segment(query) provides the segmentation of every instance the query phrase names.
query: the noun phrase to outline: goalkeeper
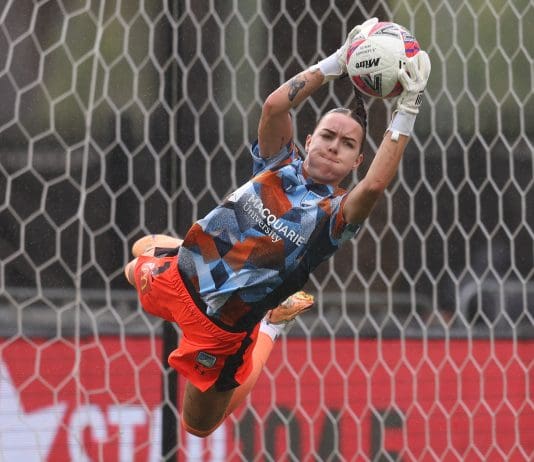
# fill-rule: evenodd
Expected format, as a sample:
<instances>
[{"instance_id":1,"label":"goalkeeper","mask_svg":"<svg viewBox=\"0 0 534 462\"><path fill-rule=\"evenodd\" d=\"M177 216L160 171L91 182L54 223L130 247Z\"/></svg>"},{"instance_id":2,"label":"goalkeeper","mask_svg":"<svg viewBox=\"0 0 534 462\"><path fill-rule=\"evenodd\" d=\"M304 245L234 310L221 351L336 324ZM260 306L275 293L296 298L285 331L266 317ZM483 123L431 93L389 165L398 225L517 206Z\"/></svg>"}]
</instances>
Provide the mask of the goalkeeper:
<instances>
[{"instance_id":1,"label":"goalkeeper","mask_svg":"<svg viewBox=\"0 0 534 462\"><path fill-rule=\"evenodd\" d=\"M182 410L182 424L188 432L201 437L210 435L232 411L241 404L254 385L273 347L273 343L286 322L311 306L313 300L299 292L314 269L338 250L343 243L356 235L378 199L393 179L411 134L430 72L430 62L426 53L421 51L407 61L405 68L399 69L399 78L404 90L398 99L395 113L365 177L350 191L341 190L339 183L362 163L367 120L361 97L356 95L350 108L337 108L326 113L305 141L306 156L302 157L295 146L290 111L304 101L323 85L346 74L346 50L356 33L365 33L378 21L374 17L352 30L343 46L333 54L289 80L269 95L263 106L258 129L258 140L252 145L251 152L254 163L252 179L232 193L205 217L193 224L182 241L162 235L144 237L133 246L134 260L125 267L126 277L137 289L141 303L146 311L178 324L183 334L177 349L169 357L169 364L187 379Z\"/></svg>"}]
</instances>

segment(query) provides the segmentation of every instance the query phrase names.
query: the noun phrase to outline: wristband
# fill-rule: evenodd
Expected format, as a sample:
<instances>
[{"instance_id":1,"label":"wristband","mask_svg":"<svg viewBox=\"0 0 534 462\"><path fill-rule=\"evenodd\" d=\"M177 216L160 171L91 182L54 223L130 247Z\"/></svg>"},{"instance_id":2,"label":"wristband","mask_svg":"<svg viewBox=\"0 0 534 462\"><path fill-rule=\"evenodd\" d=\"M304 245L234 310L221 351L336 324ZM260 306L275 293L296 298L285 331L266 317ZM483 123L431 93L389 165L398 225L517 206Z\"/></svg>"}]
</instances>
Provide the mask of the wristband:
<instances>
[{"instance_id":1,"label":"wristband","mask_svg":"<svg viewBox=\"0 0 534 462\"><path fill-rule=\"evenodd\" d=\"M318 70L322 73L324 77L323 84L340 77L343 73L343 69L338 60L338 55L335 53L320 61L316 64L310 67L310 71L314 71Z\"/></svg>"},{"instance_id":2,"label":"wristband","mask_svg":"<svg viewBox=\"0 0 534 462\"><path fill-rule=\"evenodd\" d=\"M411 136L415 123L416 118L416 114L413 114L401 111L396 111L394 114L388 129L392 133L391 138L394 141L398 141L400 134L407 136Z\"/></svg>"}]
</instances>

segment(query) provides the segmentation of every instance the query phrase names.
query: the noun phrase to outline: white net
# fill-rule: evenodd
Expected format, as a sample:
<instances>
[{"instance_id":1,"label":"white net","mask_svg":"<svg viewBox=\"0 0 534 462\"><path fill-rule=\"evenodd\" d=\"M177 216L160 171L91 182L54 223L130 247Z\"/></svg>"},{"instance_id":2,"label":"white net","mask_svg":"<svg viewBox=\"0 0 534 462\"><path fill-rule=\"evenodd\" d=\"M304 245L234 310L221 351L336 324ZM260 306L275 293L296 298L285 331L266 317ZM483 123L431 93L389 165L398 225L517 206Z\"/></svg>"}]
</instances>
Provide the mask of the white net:
<instances>
[{"instance_id":1,"label":"white net","mask_svg":"<svg viewBox=\"0 0 534 462\"><path fill-rule=\"evenodd\" d=\"M161 460L363 460L525 461L534 459L534 124L534 5L529 0L458 1L408 0L396 2L297 0L293 1L7 0L0 2L0 439L0 460L150 461ZM317 310L299 320L298 326L278 345L248 403L205 442L172 430L176 417L173 374L165 369L163 337L172 339L173 330L143 312L121 274L132 243L143 234L158 232L183 235L193 220L199 218L250 175L249 145L254 138L262 101L279 83L337 48L349 27L375 15L408 26L431 56L433 70L422 112L398 176L357 238L315 273L306 288L317 296ZM295 113L296 136L302 143L321 111L347 102L351 93L348 81L326 86ZM370 131L366 152L373 152L381 138L392 108L389 103L369 99Z\"/></svg>"}]
</instances>

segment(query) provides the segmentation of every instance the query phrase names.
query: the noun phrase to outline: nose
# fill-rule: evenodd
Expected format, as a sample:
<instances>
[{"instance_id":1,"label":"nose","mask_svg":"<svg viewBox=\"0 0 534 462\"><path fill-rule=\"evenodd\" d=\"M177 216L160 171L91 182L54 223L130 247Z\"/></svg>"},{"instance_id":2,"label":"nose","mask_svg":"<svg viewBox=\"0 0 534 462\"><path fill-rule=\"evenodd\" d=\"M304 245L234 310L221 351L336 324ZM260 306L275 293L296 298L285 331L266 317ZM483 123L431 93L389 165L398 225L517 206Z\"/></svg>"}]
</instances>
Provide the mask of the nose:
<instances>
[{"instance_id":1,"label":"nose","mask_svg":"<svg viewBox=\"0 0 534 462\"><path fill-rule=\"evenodd\" d=\"M337 153L338 151L339 140L336 138L330 141L328 148L328 150L332 152Z\"/></svg>"}]
</instances>

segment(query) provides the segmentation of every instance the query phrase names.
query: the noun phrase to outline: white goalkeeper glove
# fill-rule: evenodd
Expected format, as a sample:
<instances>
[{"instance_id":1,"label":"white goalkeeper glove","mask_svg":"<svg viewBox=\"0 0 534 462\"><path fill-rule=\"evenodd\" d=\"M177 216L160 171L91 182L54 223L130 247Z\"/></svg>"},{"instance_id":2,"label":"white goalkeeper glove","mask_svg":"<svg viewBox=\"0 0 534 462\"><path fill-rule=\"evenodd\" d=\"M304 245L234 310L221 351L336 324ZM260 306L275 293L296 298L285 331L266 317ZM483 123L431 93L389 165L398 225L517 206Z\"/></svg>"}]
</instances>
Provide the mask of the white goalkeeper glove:
<instances>
[{"instance_id":1,"label":"white goalkeeper glove","mask_svg":"<svg viewBox=\"0 0 534 462\"><path fill-rule=\"evenodd\" d=\"M423 94L427 84L431 69L431 63L427 53L422 50L412 57L407 59L406 64L399 71L398 78L403 87L403 91L397 100L396 111L390 125L389 129L392 133L392 139L397 141L399 134L410 136L412 132L419 109L423 99Z\"/></svg>"},{"instance_id":2,"label":"white goalkeeper glove","mask_svg":"<svg viewBox=\"0 0 534 462\"><path fill-rule=\"evenodd\" d=\"M331 55L320 61L309 69L314 70L320 70L324 77L323 84L330 81L342 77L347 71L347 62L346 64L347 51L357 35L360 34L365 37L367 36L372 28L379 20L375 17L374 17L355 27L350 31L343 45Z\"/></svg>"}]
</instances>

